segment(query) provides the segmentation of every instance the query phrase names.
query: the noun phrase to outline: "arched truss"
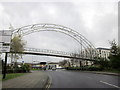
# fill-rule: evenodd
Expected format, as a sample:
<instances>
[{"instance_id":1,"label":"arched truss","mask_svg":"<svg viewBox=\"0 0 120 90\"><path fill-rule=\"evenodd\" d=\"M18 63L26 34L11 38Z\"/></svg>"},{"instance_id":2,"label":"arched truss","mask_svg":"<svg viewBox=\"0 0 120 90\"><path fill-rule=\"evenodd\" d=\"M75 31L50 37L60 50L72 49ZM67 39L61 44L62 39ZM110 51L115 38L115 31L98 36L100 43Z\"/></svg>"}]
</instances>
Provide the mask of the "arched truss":
<instances>
[{"instance_id":1,"label":"arched truss","mask_svg":"<svg viewBox=\"0 0 120 90\"><path fill-rule=\"evenodd\" d=\"M22 28L18 28L14 30L13 31L13 37L15 33L16 35L16 33L22 35L22 36L30 34L35 32L44 31L53 31L63 33L73 38L74 39L80 44L81 50L80 49L81 54L86 54L87 57L87 55L91 55L91 57L93 57L97 55L96 52L96 50L93 44L82 35L76 31L70 28L60 25L52 24L43 23L41 24L36 24L20 27Z\"/></svg>"}]
</instances>

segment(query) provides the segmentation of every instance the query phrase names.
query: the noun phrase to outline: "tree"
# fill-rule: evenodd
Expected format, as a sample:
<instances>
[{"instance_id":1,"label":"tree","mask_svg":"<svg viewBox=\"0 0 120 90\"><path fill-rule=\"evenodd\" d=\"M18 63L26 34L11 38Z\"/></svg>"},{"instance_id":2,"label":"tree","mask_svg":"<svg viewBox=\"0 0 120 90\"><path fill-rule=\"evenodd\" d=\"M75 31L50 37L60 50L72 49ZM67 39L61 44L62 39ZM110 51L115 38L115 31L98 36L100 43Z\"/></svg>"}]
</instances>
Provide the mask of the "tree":
<instances>
[{"instance_id":1,"label":"tree","mask_svg":"<svg viewBox=\"0 0 120 90\"><path fill-rule=\"evenodd\" d=\"M21 65L22 70L26 71L24 72L29 72L30 70L30 65L26 63Z\"/></svg>"},{"instance_id":2,"label":"tree","mask_svg":"<svg viewBox=\"0 0 120 90\"><path fill-rule=\"evenodd\" d=\"M25 50L24 49L26 43L22 40L22 36L20 35L15 35L11 41L11 47L10 51L15 53L11 53L11 62L12 62L14 58L14 66L16 66L17 60L17 59L22 58L22 54L18 54L18 52L22 52L21 53Z\"/></svg>"},{"instance_id":3,"label":"tree","mask_svg":"<svg viewBox=\"0 0 120 90\"><path fill-rule=\"evenodd\" d=\"M66 65L68 61L66 60L62 60L64 61L60 61L59 64L60 66L65 67L65 65Z\"/></svg>"},{"instance_id":4,"label":"tree","mask_svg":"<svg viewBox=\"0 0 120 90\"><path fill-rule=\"evenodd\" d=\"M120 70L120 46L118 46L115 40L114 40L110 42L111 46L110 56L109 57L110 61L110 65L113 69L117 69Z\"/></svg>"},{"instance_id":5,"label":"tree","mask_svg":"<svg viewBox=\"0 0 120 90\"><path fill-rule=\"evenodd\" d=\"M2 70L2 63L1 52L0 55L0 70Z\"/></svg>"}]
</instances>

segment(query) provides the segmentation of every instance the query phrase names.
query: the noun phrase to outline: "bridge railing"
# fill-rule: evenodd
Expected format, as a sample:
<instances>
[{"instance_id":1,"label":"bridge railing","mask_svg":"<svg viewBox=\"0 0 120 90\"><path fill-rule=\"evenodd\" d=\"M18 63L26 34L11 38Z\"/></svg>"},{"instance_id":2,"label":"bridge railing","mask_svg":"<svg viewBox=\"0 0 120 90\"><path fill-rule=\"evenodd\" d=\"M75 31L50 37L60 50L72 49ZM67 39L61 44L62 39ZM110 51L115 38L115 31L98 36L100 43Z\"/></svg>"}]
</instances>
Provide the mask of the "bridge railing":
<instances>
[{"instance_id":1,"label":"bridge railing","mask_svg":"<svg viewBox=\"0 0 120 90\"><path fill-rule=\"evenodd\" d=\"M24 47L25 51L29 52L30 51L34 52L32 51L36 52L41 53L47 53L54 54L67 55L71 55L71 53L60 51L53 50L43 49L30 48L25 48Z\"/></svg>"},{"instance_id":2,"label":"bridge railing","mask_svg":"<svg viewBox=\"0 0 120 90\"><path fill-rule=\"evenodd\" d=\"M84 58L88 59L93 59L93 57L91 58L91 55L86 53L85 54L81 54L71 53L60 51L52 50L44 49L40 49L27 47L23 49L25 49L25 52L31 52L42 53L46 54L59 55L65 56L74 57Z\"/></svg>"}]
</instances>

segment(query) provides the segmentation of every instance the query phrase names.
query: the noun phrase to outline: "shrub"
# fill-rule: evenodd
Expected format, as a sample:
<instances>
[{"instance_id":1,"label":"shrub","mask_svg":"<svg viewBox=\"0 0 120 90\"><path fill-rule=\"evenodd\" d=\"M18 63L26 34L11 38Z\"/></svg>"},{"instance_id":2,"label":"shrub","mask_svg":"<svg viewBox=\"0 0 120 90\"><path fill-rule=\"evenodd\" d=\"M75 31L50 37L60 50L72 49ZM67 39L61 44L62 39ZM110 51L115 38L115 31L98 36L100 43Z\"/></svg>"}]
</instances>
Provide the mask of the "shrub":
<instances>
[{"instance_id":1,"label":"shrub","mask_svg":"<svg viewBox=\"0 0 120 90\"><path fill-rule=\"evenodd\" d=\"M6 72L7 73L21 73L30 72L30 65L28 64L22 64L21 67L16 67L7 69ZM2 74L3 72L5 70L2 70Z\"/></svg>"},{"instance_id":2,"label":"shrub","mask_svg":"<svg viewBox=\"0 0 120 90\"><path fill-rule=\"evenodd\" d=\"M90 71L101 71L103 69L101 67L97 66L91 66L87 69Z\"/></svg>"},{"instance_id":3,"label":"shrub","mask_svg":"<svg viewBox=\"0 0 120 90\"><path fill-rule=\"evenodd\" d=\"M26 72L29 72L30 70L30 65L28 64L23 64L22 66L21 64L21 69Z\"/></svg>"},{"instance_id":4,"label":"shrub","mask_svg":"<svg viewBox=\"0 0 120 90\"><path fill-rule=\"evenodd\" d=\"M7 68L6 73L13 73L13 70L12 69L8 69Z\"/></svg>"},{"instance_id":5,"label":"shrub","mask_svg":"<svg viewBox=\"0 0 120 90\"><path fill-rule=\"evenodd\" d=\"M89 71L100 71L104 69L99 66L83 66L81 67L68 67L65 69L70 70L76 70Z\"/></svg>"}]
</instances>

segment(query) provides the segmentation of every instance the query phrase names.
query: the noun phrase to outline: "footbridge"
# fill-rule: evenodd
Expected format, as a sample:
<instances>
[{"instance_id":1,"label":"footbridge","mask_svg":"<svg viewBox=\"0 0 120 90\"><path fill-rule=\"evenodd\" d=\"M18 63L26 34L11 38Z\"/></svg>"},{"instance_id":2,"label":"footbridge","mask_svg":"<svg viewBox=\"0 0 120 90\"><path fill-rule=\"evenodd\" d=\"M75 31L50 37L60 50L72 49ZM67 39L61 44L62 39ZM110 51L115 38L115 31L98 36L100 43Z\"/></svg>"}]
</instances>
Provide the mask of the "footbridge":
<instances>
[{"instance_id":1,"label":"footbridge","mask_svg":"<svg viewBox=\"0 0 120 90\"><path fill-rule=\"evenodd\" d=\"M82 54L78 53L80 54L67 52L62 51L52 50L44 49L32 48L28 47L30 48L27 47L25 49L24 47L24 52L15 52L17 53L26 54L37 55L50 56L60 57L67 58L72 58L82 60L95 61L94 57L96 57L94 54L94 56L90 54L84 53L80 53ZM14 53L14 51L12 51L9 53Z\"/></svg>"}]
</instances>

